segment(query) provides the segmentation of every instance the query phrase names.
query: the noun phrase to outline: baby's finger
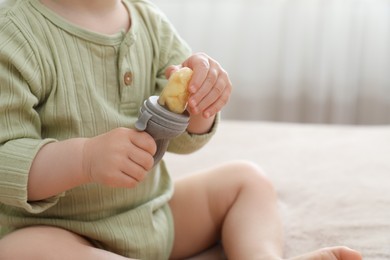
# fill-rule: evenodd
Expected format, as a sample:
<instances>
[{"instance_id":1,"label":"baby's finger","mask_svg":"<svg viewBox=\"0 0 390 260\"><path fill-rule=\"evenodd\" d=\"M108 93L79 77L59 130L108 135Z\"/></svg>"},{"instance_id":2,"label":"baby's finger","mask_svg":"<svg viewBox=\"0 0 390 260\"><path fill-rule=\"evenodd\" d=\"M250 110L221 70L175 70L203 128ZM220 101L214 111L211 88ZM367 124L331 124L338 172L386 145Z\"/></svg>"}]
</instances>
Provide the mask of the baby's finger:
<instances>
[{"instance_id":1,"label":"baby's finger","mask_svg":"<svg viewBox=\"0 0 390 260\"><path fill-rule=\"evenodd\" d=\"M213 89L215 85L218 81L219 76L218 75L218 70L213 68L210 68L209 70L206 78L196 92L192 94L189 100L189 105L194 111L199 110L198 112L202 111L202 110L205 106L204 104L203 107L199 107L200 104L209 101L210 103L208 104L210 104L216 100L210 100L204 99L209 95L214 93ZM223 91L223 86L220 86L220 90Z\"/></svg>"},{"instance_id":2,"label":"baby's finger","mask_svg":"<svg viewBox=\"0 0 390 260\"><path fill-rule=\"evenodd\" d=\"M157 146L155 141L154 140L148 133L144 132L140 132L136 131L135 134L136 136L131 138L130 141L133 144L137 147L147 152L152 155L154 155L157 149Z\"/></svg>"},{"instance_id":3,"label":"baby's finger","mask_svg":"<svg viewBox=\"0 0 390 260\"><path fill-rule=\"evenodd\" d=\"M203 54L199 54L191 56L188 60L184 62L183 66L188 67L192 69L194 73L193 74L191 80L189 84L189 89L190 93L196 93L200 87L201 87L207 76L211 65L210 64L208 56Z\"/></svg>"},{"instance_id":4,"label":"baby's finger","mask_svg":"<svg viewBox=\"0 0 390 260\"><path fill-rule=\"evenodd\" d=\"M132 162L131 163L139 166L142 167L143 171L148 171L152 168L154 164L154 160L152 155L144 150L141 149L133 145L133 147L132 148L128 150L128 160ZM132 177L134 177L139 181L143 179L142 172L140 171L138 172L142 174L140 175L136 174ZM127 166L130 165L129 162Z\"/></svg>"},{"instance_id":5,"label":"baby's finger","mask_svg":"<svg viewBox=\"0 0 390 260\"><path fill-rule=\"evenodd\" d=\"M231 89L225 88L225 90L219 98L211 105L204 110L203 115L206 118L208 118L218 113L228 102L230 97L231 91Z\"/></svg>"},{"instance_id":6,"label":"baby's finger","mask_svg":"<svg viewBox=\"0 0 390 260\"><path fill-rule=\"evenodd\" d=\"M214 71L216 72L210 74L214 74L215 75L210 75L199 90L199 91L191 96L190 101L194 107L200 111L202 111L211 104L215 102L222 94L225 88L225 83L223 79L217 75L218 71ZM212 70L209 71L212 72Z\"/></svg>"},{"instance_id":7,"label":"baby's finger","mask_svg":"<svg viewBox=\"0 0 390 260\"><path fill-rule=\"evenodd\" d=\"M183 67L180 65L172 65L168 67L167 68L165 71L165 75L168 80L170 76L173 72L174 72L180 69L181 68Z\"/></svg>"},{"instance_id":8,"label":"baby's finger","mask_svg":"<svg viewBox=\"0 0 390 260\"><path fill-rule=\"evenodd\" d=\"M203 116L209 117L215 114L221 110L225 106L229 99L231 92L231 84L226 74L222 73L218 78L216 83L211 90L207 95L199 104L197 108L202 112Z\"/></svg>"},{"instance_id":9,"label":"baby's finger","mask_svg":"<svg viewBox=\"0 0 390 260\"><path fill-rule=\"evenodd\" d=\"M143 181L147 175L148 171L149 170L145 170L145 169L142 165L134 163L130 158L128 161L127 159L127 165L124 166L122 170L122 172L128 176L133 179L138 183Z\"/></svg>"}]
</instances>

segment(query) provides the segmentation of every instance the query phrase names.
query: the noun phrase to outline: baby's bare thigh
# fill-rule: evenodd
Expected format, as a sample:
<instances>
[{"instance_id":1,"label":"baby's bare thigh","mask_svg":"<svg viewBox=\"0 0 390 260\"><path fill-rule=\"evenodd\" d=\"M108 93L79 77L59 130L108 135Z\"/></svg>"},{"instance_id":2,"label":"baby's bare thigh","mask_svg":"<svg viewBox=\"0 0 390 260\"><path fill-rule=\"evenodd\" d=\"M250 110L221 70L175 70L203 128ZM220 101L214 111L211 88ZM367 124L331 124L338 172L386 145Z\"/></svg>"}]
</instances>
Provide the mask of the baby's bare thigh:
<instances>
[{"instance_id":1,"label":"baby's bare thigh","mask_svg":"<svg viewBox=\"0 0 390 260\"><path fill-rule=\"evenodd\" d=\"M74 233L57 227L47 226L33 226L20 229L9 234L0 240L0 259L26 259L33 260L37 259L41 260L80 259L124 259L123 257L93 247L91 243L84 238Z\"/></svg>"},{"instance_id":2,"label":"baby's bare thigh","mask_svg":"<svg viewBox=\"0 0 390 260\"><path fill-rule=\"evenodd\" d=\"M197 173L190 175L176 181L175 186L175 192L169 204L171 208L174 220L175 230L175 239L171 257L175 259L182 259L206 249L219 241L221 233L222 225L225 219L227 213L235 201L240 191L246 185L256 180L261 173L259 169L252 164L247 162L238 161L236 162L228 163Z\"/></svg>"}]
</instances>

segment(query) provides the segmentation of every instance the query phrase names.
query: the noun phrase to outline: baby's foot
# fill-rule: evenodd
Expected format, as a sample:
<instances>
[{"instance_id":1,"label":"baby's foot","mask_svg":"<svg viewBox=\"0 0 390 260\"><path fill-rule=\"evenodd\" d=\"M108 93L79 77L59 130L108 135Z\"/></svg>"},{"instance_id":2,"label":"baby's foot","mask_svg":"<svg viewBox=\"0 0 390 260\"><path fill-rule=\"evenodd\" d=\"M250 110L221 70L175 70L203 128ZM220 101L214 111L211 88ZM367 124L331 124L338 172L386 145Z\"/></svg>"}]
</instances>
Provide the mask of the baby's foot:
<instances>
[{"instance_id":1,"label":"baby's foot","mask_svg":"<svg viewBox=\"0 0 390 260\"><path fill-rule=\"evenodd\" d=\"M297 257L292 258L289 260L362 260L362 257L360 253L354 250L350 249L346 247L333 247L329 248L325 248L314 251Z\"/></svg>"}]
</instances>

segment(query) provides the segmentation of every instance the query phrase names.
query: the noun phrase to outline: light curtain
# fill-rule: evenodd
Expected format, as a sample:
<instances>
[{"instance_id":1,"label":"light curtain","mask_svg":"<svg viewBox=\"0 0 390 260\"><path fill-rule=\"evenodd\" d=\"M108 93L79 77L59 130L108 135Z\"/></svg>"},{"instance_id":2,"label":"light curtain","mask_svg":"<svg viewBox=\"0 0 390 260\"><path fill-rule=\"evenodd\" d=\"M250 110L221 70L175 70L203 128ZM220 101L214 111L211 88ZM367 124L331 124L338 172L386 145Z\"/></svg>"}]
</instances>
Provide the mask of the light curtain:
<instances>
[{"instance_id":1,"label":"light curtain","mask_svg":"<svg viewBox=\"0 0 390 260\"><path fill-rule=\"evenodd\" d=\"M192 47L194 51L204 51L217 59L228 71L234 86L234 90L230 101L223 113L224 118L234 119L343 124L383 124L390 123L390 0L195 0L153 0L165 12L180 33Z\"/></svg>"}]
</instances>

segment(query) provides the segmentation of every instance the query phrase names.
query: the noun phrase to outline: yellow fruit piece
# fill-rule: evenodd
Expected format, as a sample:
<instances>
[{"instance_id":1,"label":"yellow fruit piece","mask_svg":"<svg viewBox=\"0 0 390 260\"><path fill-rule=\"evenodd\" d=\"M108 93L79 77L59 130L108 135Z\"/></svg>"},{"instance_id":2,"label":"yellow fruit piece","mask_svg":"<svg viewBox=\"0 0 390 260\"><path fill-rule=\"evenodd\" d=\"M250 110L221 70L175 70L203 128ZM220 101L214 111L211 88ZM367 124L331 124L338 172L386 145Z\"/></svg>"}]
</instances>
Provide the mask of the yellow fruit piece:
<instances>
[{"instance_id":1,"label":"yellow fruit piece","mask_svg":"<svg viewBox=\"0 0 390 260\"><path fill-rule=\"evenodd\" d=\"M189 96L188 85L191 79L193 71L190 68L184 67L173 73L171 75L167 84L164 88L158 100L159 104L165 107L172 112L180 114L184 112L186 108Z\"/></svg>"}]
</instances>

